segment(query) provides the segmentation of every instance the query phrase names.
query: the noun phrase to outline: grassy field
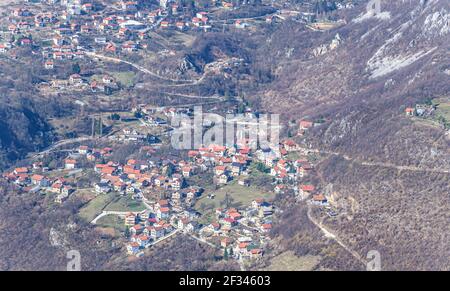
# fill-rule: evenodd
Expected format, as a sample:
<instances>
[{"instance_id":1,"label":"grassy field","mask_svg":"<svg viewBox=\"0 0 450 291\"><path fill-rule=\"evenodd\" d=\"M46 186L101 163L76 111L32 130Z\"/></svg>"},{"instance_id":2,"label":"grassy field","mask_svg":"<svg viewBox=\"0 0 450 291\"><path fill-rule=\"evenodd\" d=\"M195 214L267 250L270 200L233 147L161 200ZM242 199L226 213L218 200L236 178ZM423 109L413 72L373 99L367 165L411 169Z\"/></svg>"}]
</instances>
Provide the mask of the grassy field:
<instances>
[{"instance_id":1,"label":"grassy field","mask_svg":"<svg viewBox=\"0 0 450 291\"><path fill-rule=\"evenodd\" d=\"M238 208L249 206L254 199L259 198L263 198L269 201L273 199L276 195L272 192L266 192L259 189L255 187L249 187L238 185L236 181L234 181L229 184L218 190L214 191L205 191L202 198L198 200L195 206L196 209L204 214L204 222L210 222L213 217L212 213L213 213L216 208L225 207L225 205L223 202L227 193L228 193L231 198L230 206ZM215 194L215 199L210 199L206 197L210 194Z\"/></svg>"},{"instance_id":2,"label":"grassy field","mask_svg":"<svg viewBox=\"0 0 450 291\"><path fill-rule=\"evenodd\" d=\"M132 200L130 196L124 197L120 197L117 193L114 192L106 194L101 194L92 199L89 203L80 210L79 215L87 221L91 221L98 215L103 211L107 211L136 212L145 210L145 206L140 202Z\"/></svg>"},{"instance_id":3,"label":"grassy field","mask_svg":"<svg viewBox=\"0 0 450 291\"><path fill-rule=\"evenodd\" d=\"M109 193L107 194L103 194L99 195L93 199L86 205L82 208L80 210L79 215L84 219L89 222L91 221L99 214L103 211L105 207L113 201L116 195L115 193Z\"/></svg>"},{"instance_id":4,"label":"grassy field","mask_svg":"<svg viewBox=\"0 0 450 291\"><path fill-rule=\"evenodd\" d=\"M97 221L97 226L107 228L112 228L120 233L125 231L125 227L123 219L120 219L118 216L114 215L108 215L101 218Z\"/></svg>"},{"instance_id":5,"label":"grassy field","mask_svg":"<svg viewBox=\"0 0 450 291\"><path fill-rule=\"evenodd\" d=\"M314 269L320 261L320 257L316 256L306 256L298 257L291 251L287 251L275 257L271 261L271 265L266 268L265 271L310 271Z\"/></svg>"},{"instance_id":6,"label":"grassy field","mask_svg":"<svg viewBox=\"0 0 450 291\"><path fill-rule=\"evenodd\" d=\"M105 210L108 211L127 211L136 212L145 210L145 207L141 202L133 200L129 197L128 196L126 197L121 197L118 199L116 199L112 202L106 206Z\"/></svg>"},{"instance_id":7,"label":"grassy field","mask_svg":"<svg viewBox=\"0 0 450 291\"><path fill-rule=\"evenodd\" d=\"M176 43L181 44L185 46L191 46L193 42L195 39L195 37L191 37L193 36L177 31L174 31L174 35L170 38L170 41Z\"/></svg>"},{"instance_id":8,"label":"grassy field","mask_svg":"<svg viewBox=\"0 0 450 291\"><path fill-rule=\"evenodd\" d=\"M134 72L130 71L128 72L116 72L112 73L113 77L121 84L125 87L131 87L135 85L135 79L136 75Z\"/></svg>"},{"instance_id":9,"label":"grassy field","mask_svg":"<svg viewBox=\"0 0 450 291\"><path fill-rule=\"evenodd\" d=\"M115 80L123 86L126 87L131 87L135 85L135 79L136 75L134 71L130 71L126 72L111 72L111 76L115 78ZM95 75L90 78L93 80L99 81L102 79L103 75Z\"/></svg>"},{"instance_id":10,"label":"grassy field","mask_svg":"<svg viewBox=\"0 0 450 291\"><path fill-rule=\"evenodd\" d=\"M449 121L450 121L450 99L448 98L440 98L435 101L436 104L439 104L437 111L437 116L441 115Z\"/></svg>"}]
</instances>

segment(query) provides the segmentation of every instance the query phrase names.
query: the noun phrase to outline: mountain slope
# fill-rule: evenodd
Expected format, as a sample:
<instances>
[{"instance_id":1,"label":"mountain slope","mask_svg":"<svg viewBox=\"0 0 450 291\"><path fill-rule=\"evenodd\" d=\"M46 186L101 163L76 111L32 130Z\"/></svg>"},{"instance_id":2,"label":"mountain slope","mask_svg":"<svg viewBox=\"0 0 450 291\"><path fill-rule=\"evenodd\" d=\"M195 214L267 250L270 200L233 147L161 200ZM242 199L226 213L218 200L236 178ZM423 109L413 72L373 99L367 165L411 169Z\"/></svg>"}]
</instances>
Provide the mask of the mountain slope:
<instances>
[{"instance_id":1,"label":"mountain slope","mask_svg":"<svg viewBox=\"0 0 450 291\"><path fill-rule=\"evenodd\" d=\"M450 97L450 54L449 1L398 1L382 6L383 15L376 17L367 14L364 4L336 15L345 19L346 25L327 32L313 32L301 28L283 27L274 34L269 45L260 50L277 56L276 79L264 92L264 106L274 112L287 112L282 116L289 120L324 119L325 123L307 134L306 142L314 147L335 154L320 164L318 171L323 188L333 189L327 193L333 205L344 216L336 220L324 218L328 227L363 257L371 249L380 251L384 269L448 269L450 253L448 230L450 163L450 141L442 128L423 122L416 122L404 116L404 108L439 97Z\"/></svg>"}]
</instances>

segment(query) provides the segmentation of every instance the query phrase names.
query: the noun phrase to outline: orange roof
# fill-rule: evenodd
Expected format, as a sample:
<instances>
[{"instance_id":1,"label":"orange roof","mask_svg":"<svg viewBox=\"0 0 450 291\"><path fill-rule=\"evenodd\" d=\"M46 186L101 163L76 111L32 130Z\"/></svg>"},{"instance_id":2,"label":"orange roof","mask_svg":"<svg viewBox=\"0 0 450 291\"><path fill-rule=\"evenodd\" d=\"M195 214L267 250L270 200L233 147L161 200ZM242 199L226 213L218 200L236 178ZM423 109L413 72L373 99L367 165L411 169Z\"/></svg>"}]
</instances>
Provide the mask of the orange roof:
<instances>
[{"instance_id":1,"label":"orange roof","mask_svg":"<svg viewBox=\"0 0 450 291\"><path fill-rule=\"evenodd\" d=\"M316 201L325 201L327 200L325 196L322 194L316 194L318 195L313 195L313 200Z\"/></svg>"},{"instance_id":2,"label":"orange roof","mask_svg":"<svg viewBox=\"0 0 450 291\"><path fill-rule=\"evenodd\" d=\"M237 212L233 212L228 214L230 215L229 216L233 218L233 219L237 219L235 218L242 217L240 216L242 215Z\"/></svg>"},{"instance_id":3,"label":"orange roof","mask_svg":"<svg viewBox=\"0 0 450 291\"><path fill-rule=\"evenodd\" d=\"M309 192L311 192L315 190L315 187L312 185L302 185L300 186L301 190Z\"/></svg>"},{"instance_id":4,"label":"orange roof","mask_svg":"<svg viewBox=\"0 0 450 291\"><path fill-rule=\"evenodd\" d=\"M28 168L24 167L20 167L22 168L16 168L14 171L19 174L28 173Z\"/></svg>"},{"instance_id":5,"label":"orange roof","mask_svg":"<svg viewBox=\"0 0 450 291\"><path fill-rule=\"evenodd\" d=\"M301 122L300 120L300 127L305 128L309 128L313 126L313 122L309 121L302 120Z\"/></svg>"},{"instance_id":6,"label":"orange roof","mask_svg":"<svg viewBox=\"0 0 450 291\"><path fill-rule=\"evenodd\" d=\"M246 242L241 242L243 243L239 243L239 248L241 249L248 248L246 247L250 244Z\"/></svg>"},{"instance_id":7,"label":"orange roof","mask_svg":"<svg viewBox=\"0 0 450 291\"><path fill-rule=\"evenodd\" d=\"M150 239L149 238L149 237L145 235L141 235L140 237L139 235L139 239L143 241Z\"/></svg>"},{"instance_id":8,"label":"orange roof","mask_svg":"<svg viewBox=\"0 0 450 291\"><path fill-rule=\"evenodd\" d=\"M41 181L45 178L44 176L35 174L36 175L34 175L30 178L35 181Z\"/></svg>"},{"instance_id":9,"label":"orange roof","mask_svg":"<svg viewBox=\"0 0 450 291\"><path fill-rule=\"evenodd\" d=\"M168 205L168 200L161 200L157 203L160 205Z\"/></svg>"},{"instance_id":10,"label":"orange roof","mask_svg":"<svg viewBox=\"0 0 450 291\"><path fill-rule=\"evenodd\" d=\"M167 207L161 207L160 209L160 213L161 212L165 213L170 211L171 210Z\"/></svg>"},{"instance_id":11,"label":"orange roof","mask_svg":"<svg viewBox=\"0 0 450 291\"><path fill-rule=\"evenodd\" d=\"M112 174L115 170L115 168L111 167L107 167L109 166L102 168L101 172L104 174Z\"/></svg>"}]
</instances>

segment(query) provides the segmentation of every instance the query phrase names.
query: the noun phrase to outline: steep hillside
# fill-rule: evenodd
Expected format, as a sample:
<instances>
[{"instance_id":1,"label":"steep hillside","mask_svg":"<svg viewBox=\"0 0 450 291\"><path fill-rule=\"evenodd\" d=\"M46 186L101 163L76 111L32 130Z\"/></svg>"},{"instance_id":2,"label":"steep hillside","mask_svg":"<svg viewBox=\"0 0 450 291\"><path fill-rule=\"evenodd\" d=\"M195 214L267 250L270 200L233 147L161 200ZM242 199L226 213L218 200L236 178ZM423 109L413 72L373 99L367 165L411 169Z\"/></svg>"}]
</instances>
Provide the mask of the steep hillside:
<instances>
[{"instance_id":1,"label":"steep hillside","mask_svg":"<svg viewBox=\"0 0 450 291\"><path fill-rule=\"evenodd\" d=\"M143 260L134 260L124 256L125 250L121 249L124 244L124 238L114 238L82 220L77 214L83 203L75 197L71 197L63 206L54 204L50 197L42 195L38 196L28 193L18 193L0 179L0 270L66 270L69 260L66 256L68 251L75 250L80 252L81 270L185 270L235 270L237 265L215 260L217 254L215 250L196 241L186 236L180 236L160 247L154 247Z\"/></svg>"},{"instance_id":2,"label":"steep hillside","mask_svg":"<svg viewBox=\"0 0 450 291\"><path fill-rule=\"evenodd\" d=\"M372 249L380 251L385 269L447 269L449 265L448 199L450 175L450 140L441 126L405 117L404 108L436 98L450 96L450 77L448 73L450 66L450 9L447 1L392 1L382 6L382 13L376 16L367 13L363 4L339 13L335 17L345 19L346 24L339 28L324 32L311 31L294 25L281 27L260 51L273 57L275 80L262 91L264 106L274 112L286 112L285 120L324 119L325 123L313 129L304 139L313 147L333 154L320 165L318 172L323 186L333 189L328 194L332 203L347 219L325 219L325 224L362 256ZM316 213L317 218L324 214Z\"/></svg>"},{"instance_id":3,"label":"steep hillside","mask_svg":"<svg viewBox=\"0 0 450 291\"><path fill-rule=\"evenodd\" d=\"M3 118L0 121L0 169L14 161L23 158L27 152L34 151L47 145L51 142L50 128L46 122L46 120L36 112L34 108L26 107L14 107L7 104L0 104L0 114Z\"/></svg>"},{"instance_id":4,"label":"steep hillside","mask_svg":"<svg viewBox=\"0 0 450 291\"><path fill-rule=\"evenodd\" d=\"M450 66L449 46L450 32L448 21L450 11L446 1L426 1L424 5L416 1L410 3L394 3L382 8L384 17L371 17L366 14L364 4L341 16L349 23L341 28L326 32L314 32L299 28L284 27L273 35L269 46L262 48L263 52L271 51L271 55L281 55L273 60L276 64L276 79L267 90L263 90L265 107L275 112L288 112L285 116L294 119L325 117L329 122L318 130L316 142L323 147L372 159L410 165L422 164L429 167L437 167L449 164L448 142L443 137L444 132L438 128L415 126L411 128L411 122L402 118L404 108L430 99L450 95L450 77L446 71ZM324 45L328 51L316 50ZM285 37L293 34L299 37ZM292 53L286 55L286 49Z\"/></svg>"}]
</instances>

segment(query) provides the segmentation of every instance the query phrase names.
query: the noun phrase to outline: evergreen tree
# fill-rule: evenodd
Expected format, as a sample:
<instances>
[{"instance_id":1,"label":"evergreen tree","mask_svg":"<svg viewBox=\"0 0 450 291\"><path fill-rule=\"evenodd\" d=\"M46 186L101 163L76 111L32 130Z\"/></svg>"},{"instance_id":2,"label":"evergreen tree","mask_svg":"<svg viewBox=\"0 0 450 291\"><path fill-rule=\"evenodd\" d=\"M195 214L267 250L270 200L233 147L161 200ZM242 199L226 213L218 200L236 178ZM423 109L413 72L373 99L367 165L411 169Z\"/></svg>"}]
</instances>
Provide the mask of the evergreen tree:
<instances>
[{"instance_id":1,"label":"evergreen tree","mask_svg":"<svg viewBox=\"0 0 450 291\"><path fill-rule=\"evenodd\" d=\"M228 260L229 257L227 248L225 248L223 258L224 260Z\"/></svg>"},{"instance_id":2,"label":"evergreen tree","mask_svg":"<svg viewBox=\"0 0 450 291\"><path fill-rule=\"evenodd\" d=\"M75 74L80 74L81 70L81 68L79 64L77 63L76 63L72 65L72 73Z\"/></svg>"}]
</instances>

